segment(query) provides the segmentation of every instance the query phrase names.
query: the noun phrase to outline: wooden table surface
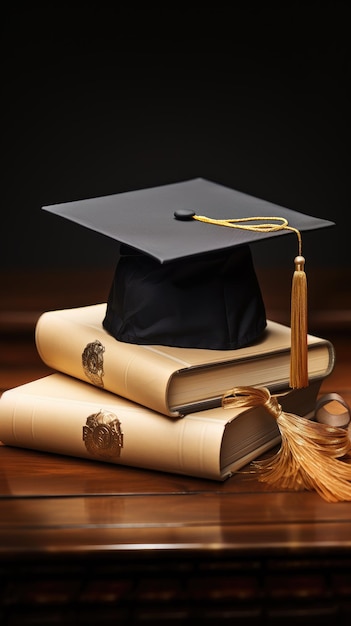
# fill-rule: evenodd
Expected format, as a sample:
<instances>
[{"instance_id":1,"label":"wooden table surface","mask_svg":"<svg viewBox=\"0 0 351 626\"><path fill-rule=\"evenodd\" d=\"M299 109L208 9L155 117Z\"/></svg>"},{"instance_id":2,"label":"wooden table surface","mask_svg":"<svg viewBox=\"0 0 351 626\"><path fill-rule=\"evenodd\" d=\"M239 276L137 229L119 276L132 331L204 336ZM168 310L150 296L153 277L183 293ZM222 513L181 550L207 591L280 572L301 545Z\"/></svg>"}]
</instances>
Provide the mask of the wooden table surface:
<instances>
[{"instance_id":1,"label":"wooden table surface","mask_svg":"<svg viewBox=\"0 0 351 626\"><path fill-rule=\"evenodd\" d=\"M313 561L314 567L328 575L333 571L344 577L347 593L351 593L351 502L328 503L314 492L273 491L252 477L240 472L223 483L131 468L13 448L0 445L0 551L3 577L6 578L6 569L18 564L46 562L52 563L65 559L71 568L88 559L112 559L115 564L127 561L144 560L155 567L157 560L167 558L167 567L176 560L177 567L212 566L217 573L230 565L232 574L240 565L251 570L258 564L267 571L284 560L284 567L299 567L300 575ZM51 372L40 361L34 346L33 330L38 314L50 308L61 308L59 297L44 297L39 284L36 296L22 304L16 300L16 292L8 291L0 316L1 364L1 391ZM336 363L334 371L322 384L321 393L338 392L351 405L351 334L347 316L350 310L343 308L339 323L316 325L314 330L332 341L336 350ZM72 295L73 289L66 301L68 306L81 305L83 296ZM103 292L108 281L99 283Z\"/></svg>"}]
</instances>

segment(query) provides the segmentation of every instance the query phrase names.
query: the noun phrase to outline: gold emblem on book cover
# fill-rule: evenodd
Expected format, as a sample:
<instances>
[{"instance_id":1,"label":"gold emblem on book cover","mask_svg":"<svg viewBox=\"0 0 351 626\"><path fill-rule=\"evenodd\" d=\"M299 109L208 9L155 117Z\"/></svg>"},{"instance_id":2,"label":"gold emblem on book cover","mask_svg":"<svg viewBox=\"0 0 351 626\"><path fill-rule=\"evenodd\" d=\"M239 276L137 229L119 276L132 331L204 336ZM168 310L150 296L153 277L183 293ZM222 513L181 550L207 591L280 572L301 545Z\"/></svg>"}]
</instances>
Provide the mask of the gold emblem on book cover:
<instances>
[{"instance_id":1,"label":"gold emblem on book cover","mask_svg":"<svg viewBox=\"0 0 351 626\"><path fill-rule=\"evenodd\" d=\"M123 445L123 433L121 429L121 424L116 415L110 412L102 410L97 413L88 416L85 427L83 425L83 440L88 451L91 455L103 459L112 460L120 456Z\"/></svg>"},{"instance_id":2,"label":"gold emblem on book cover","mask_svg":"<svg viewBox=\"0 0 351 626\"><path fill-rule=\"evenodd\" d=\"M104 387L103 378L104 372L103 365L104 367L103 354L106 348L97 340L87 344L82 354L82 363L85 374L90 381L92 383L97 386Z\"/></svg>"}]
</instances>

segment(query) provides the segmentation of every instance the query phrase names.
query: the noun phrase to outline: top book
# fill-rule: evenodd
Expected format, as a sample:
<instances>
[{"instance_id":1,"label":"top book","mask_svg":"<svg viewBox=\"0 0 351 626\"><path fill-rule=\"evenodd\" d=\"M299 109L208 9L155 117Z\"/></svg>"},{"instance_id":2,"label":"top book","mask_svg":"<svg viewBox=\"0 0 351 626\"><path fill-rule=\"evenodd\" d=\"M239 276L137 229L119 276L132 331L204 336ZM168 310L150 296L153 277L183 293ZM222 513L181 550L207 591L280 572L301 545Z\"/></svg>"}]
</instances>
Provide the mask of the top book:
<instances>
[{"instance_id":1,"label":"top book","mask_svg":"<svg viewBox=\"0 0 351 626\"><path fill-rule=\"evenodd\" d=\"M233 350L217 350L173 347L169 346L133 344L118 341L103 328L102 321L106 308L106 303L44 312L36 322L35 339L39 356L48 367L104 389L169 416L178 417L193 412L221 406L222 396L235 386L264 386L274 393L289 390L291 330L288 326L269 320L262 338L249 346ZM335 360L334 346L328 340L308 334L308 367L309 381L320 380L329 375L333 369Z\"/></svg>"}]
</instances>

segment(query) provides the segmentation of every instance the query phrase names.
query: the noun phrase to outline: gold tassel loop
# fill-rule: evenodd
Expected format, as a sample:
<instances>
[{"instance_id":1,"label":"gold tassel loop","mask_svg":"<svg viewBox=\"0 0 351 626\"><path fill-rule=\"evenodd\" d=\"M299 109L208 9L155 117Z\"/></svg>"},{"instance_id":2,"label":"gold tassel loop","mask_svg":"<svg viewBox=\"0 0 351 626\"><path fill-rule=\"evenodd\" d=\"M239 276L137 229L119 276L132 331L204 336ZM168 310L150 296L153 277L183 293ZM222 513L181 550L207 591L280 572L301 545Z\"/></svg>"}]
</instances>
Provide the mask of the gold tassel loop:
<instances>
[{"instance_id":1,"label":"gold tassel loop","mask_svg":"<svg viewBox=\"0 0 351 626\"><path fill-rule=\"evenodd\" d=\"M307 387L309 383L308 376L308 357L307 334L307 282L306 275L304 270L305 260L303 256L297 256L295 259L295 269L292 282L291 299L291 349L290 372L290 387L295 388L300 388Z\"/></svg>"},{"instance_id":2,"label":"gold tassel loop","mask_svg":"<svg viewBox=\"0 0 351 626\"><path fill-rule=\"evenodd\" d=\"M282 412L282 408L278 401L278 396L276 395L272 396L267 387L261 387L242 386L238 387L235 387L224 394L222 398L222 408L243 408L248 407L253 408L259 406L264 406L271 415L277 420Z\"/></svg>"},{"instance_id":3,"label":"gold tassel loop","mask_svg":"<svg viewBox=\"0 0 351 626\"><path fill-rule=\"evenodd\" d=\"M222 402L223 408L236 407L248 407L263 406L276 421L281 435L281 446L276 454L266 459L254 461L251 466L258 474L258 479L262 482L268 483L272 488L282 489L303 490L314 490L327 502L351 501L351 440L347 429L332 426L314 421L283 411L278 401L278 396L272 396L267 388L237 387L227 392L224 396Z\"/></svg>"}]
</instances>

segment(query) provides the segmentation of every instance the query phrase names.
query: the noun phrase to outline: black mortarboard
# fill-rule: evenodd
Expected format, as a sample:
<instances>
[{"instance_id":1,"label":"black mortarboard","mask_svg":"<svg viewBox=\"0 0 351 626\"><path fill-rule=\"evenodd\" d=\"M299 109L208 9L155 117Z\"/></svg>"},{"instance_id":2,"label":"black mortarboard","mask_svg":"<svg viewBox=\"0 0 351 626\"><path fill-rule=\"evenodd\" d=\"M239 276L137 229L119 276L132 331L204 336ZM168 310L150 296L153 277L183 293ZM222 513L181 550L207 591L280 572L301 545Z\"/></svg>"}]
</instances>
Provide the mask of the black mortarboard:
<instances>
[{"instance_id":1,"label":"black mortarboard","mask_svg":"<svg viewBox=\"0 0 351 626\"><path fill-rule=\"evenodd\" d=\"M264 331L266 324L265 309L252 260L250 244L265 238L284 235L292 230L296 232L313 230L334 225L331 222L294 211L201 178L183 182L101 197L47 206L44 209L116 240L120 243L120 255L108 301L104 326L117 340L132 343L168 345L212 349L235 349L256 341ZM249 220L257 217L273 223L273 228L252 229L259 220ZM225 222L220 228L216 220L238 220L246 220L236 223ZM199 220L198 216L210 217L210 223Z\"/></svg>"}]
</instances>

